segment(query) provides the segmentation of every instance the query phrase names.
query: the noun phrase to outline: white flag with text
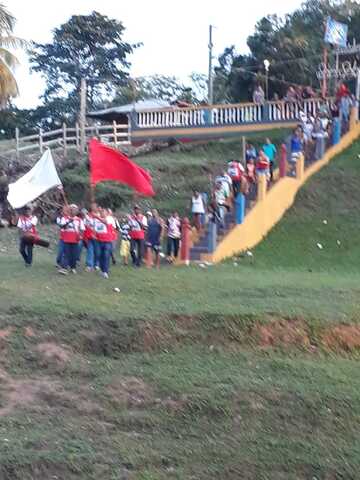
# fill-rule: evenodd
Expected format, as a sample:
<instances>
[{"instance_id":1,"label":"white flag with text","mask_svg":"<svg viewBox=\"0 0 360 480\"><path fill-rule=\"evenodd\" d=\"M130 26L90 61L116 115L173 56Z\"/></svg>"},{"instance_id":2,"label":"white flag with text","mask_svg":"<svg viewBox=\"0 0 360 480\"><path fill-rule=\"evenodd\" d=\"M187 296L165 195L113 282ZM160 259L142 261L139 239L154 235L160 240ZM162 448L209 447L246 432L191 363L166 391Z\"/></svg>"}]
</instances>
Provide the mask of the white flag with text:
<instances>
[{"instance_id":1,"label":"white flag with text","mask_svg":"<svg viewBox=\"0 0 360 480\"><path fill-rule=\"evenodd\" d=\"M50 150L46 150L40 159L31 170L18 180L15 183L9 184L9 191L7 199L11 206L15 209L21 208L52 188L58 186L62 185L61 181L58 175Z\"/></svg>"}]
</instances>

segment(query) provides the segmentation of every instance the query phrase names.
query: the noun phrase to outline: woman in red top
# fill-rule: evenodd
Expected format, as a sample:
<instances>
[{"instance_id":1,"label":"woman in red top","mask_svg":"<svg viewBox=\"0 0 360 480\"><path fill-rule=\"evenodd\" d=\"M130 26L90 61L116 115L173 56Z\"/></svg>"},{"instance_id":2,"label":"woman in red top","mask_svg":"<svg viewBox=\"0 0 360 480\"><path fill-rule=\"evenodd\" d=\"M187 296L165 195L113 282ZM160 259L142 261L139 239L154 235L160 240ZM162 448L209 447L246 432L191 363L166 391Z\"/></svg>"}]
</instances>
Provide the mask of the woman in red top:
<instances>
[{"instance_id":1,"label":"woman in red top","mask_svg":"<svg viewBox=\"0 0 360 480\"><path fill-rule=\"evenodd\" d=\"M263 150L260 150L256 164L256 174L259 175L266 175L266 178L269 179L270 167L270 163L268 158L265 154Z\"/></svg>"}]
</instances>

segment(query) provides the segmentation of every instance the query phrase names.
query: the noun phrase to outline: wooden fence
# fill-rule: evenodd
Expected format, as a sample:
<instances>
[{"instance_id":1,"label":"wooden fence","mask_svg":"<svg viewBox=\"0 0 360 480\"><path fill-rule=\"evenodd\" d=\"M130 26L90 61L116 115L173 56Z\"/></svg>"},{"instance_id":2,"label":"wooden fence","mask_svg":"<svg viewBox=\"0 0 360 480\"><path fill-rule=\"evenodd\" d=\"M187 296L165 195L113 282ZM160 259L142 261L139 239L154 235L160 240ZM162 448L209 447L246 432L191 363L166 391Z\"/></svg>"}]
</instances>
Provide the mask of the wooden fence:
<instances>
[{"instance_id":1,"label":"wooden fence","mask_svg":"<svg viewBox=\"0 0 360 480\"><path fill-rule=\"evenodd\" d=\"M36 152L43 153L44 149L49 148L62 150L65 157L69 149L74 149L83 154L85 147L82 141L82 133L78 124L73 127L69 127L64 123L62 128L46 132L40 129L38 133L31 135L22 137L18 127L15 131L15 139L12 141L13 147L6 151L2 152L2 156L11 154L15 154L17 158L23 152L29 153ZM86 140L95 136L100 138L102 142L116 147L122 145L128 145L131 141L131 134L129 125L125 124L117 124L115 121L111 124L86 126L84 134Z\"/></svg>"}]
</instances>

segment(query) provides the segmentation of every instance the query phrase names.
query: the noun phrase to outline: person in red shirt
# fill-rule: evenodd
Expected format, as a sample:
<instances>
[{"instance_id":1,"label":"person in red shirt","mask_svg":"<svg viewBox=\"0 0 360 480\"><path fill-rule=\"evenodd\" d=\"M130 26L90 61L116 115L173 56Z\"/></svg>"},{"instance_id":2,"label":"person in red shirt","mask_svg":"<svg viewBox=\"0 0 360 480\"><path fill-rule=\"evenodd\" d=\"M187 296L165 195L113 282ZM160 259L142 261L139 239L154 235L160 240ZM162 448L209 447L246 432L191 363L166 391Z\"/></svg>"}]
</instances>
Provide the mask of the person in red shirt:
<instances>
[{"instance_id":1,"label":"person in red shirt","mask_svg":"<svg viewBox=\"0 0 360 480\"><path fill-rule=\"evenodd\" d=\"M25 266L29 268L32 264L33 258L33 250L34 240L38 235L36 227L38 221L37 217L32 215L31 207L26 206L23 210L23 214L19 216L17 224L20 234L20 246L19 250L25 262Z\"/></svg>"},{"instance_id":2,"label":"person in red shirt","mask_svg":"<svg viewBox=\"0 0 360 480\"><path fill-rule=\"evenodd\" d=\"M64 244L64 249L65 263L64 268L60 269L59 273L66 275L69 268L72 273L76 274L76 265L78 257L79 247L79 243L82 233L85 229L83 221L77 216L78 208L76 205L72 204L69 208L69 214L62 217L58 223L61 229L61 234Z\"/></svg>"},{"instance_id":3,"label":"person in red shirt","mask_svg":"<svg viewBox=\"0 0 360 480\"><path fill-rule=\"evenodd\" d=\"M270 177L270 162L268 158L262 149L260 149L259 152L258 158L256 164L256 174L259 175L265 175L268 180Z\"/></svg>"},{"instance_id":4,"label":"person in red shirt","mask_svg":"<svg viewBox=\"0 0 360 480\"><path fill-rule=\"evenodd\" d=\"M244 173L244 169L241 163L235 160L232 161L228 163L228 174L232 180L234 199L240 191L241 183L241 179Z\"/></svg>"},{"instance_id":5,"label":"person in red shirt","mask_svg":"<svg viewBox=\"0 0 360 480\"><path fill-rule=\"evenodd\" d=\"M97 243L96 238L94 225L95 219L97 212L97 204L92 204L89 212L85 215L84 222L84 226L85 228L83 236L84 241L86 245L87 250L86 255L86 270L90 272L94 270L95 266L98 265Z\"/></svg>"},{"instance_id":6,"label":"person in red shirt","mask_svg":"<svg viewBox=\"0 0 360 480\"><path fill-rule=\"evenodd\" d=\"M134 208L134 213L129 217L130 233L131 242L130 247L130 252L132 259L133 265L137 267L141 267L142 256L143 258L144 247L145 231L147 227L147 219L141 212L140 208L137 204Z\"/></svg>"},{"instance_id":7,"label":"person in red shirt","mask_svg":"<svg viewBox=\"0 0 360 480\"><path fill-rule=\"evenodd\" d=\"M95 231L96 239L98 243L99 263L101 272L103 278L109 278L110 261L113 245L114 234L115 226L114 218L107 213L109 212L105 209L99 208L97 215L94 216L94 227Z\"/></svg>"}]
</instances>

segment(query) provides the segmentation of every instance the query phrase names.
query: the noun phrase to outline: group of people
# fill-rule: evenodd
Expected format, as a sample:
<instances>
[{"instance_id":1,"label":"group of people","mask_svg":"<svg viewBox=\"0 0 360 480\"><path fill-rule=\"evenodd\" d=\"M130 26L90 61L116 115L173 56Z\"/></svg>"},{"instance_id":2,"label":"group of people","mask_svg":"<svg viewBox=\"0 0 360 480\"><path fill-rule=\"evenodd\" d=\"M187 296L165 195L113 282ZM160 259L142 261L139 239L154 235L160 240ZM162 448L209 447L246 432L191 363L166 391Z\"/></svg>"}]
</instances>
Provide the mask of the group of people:
<instances>
[{"instance_id":1,"label":"group of people","mask_svg":"<svg viewBox=\"0 0 360 480\"><path fill-rule=\"evenodd\" d=\"M354 105L354 100L347 86L341 82L337 91L335 99L331 102L322 101L315 115L307 114L303 111L300 112L299 124L293 132L288 141L289 161L292 166L291 172L294 176L294 169L300 154L304 154L306 161L319 160L324 154L326 144L331 141L335 120L339 120L339 133L345 133L349 127L351 109Z\"/></svg>"},{"instance_id":2,"label":"group of people","mask_svg":"<svg viewBox=\"0 0 360 480\"><path fill-rule=\"evenodd\" d=\"M85 266L87 272L99 271L104 278L108 278L111 263L116 264L116 253L118 246L122 264L127 265L131 256L133 266L141 267L146 252L154 258L148 264L153 263L159 268L162 248L163 238L167 236L167 259L170 264L178 257L181 234L181 221L177 212L172 213L165 222L154 209L143 214L139 206L135 205L132 214L127 215L118 220L111 210L99 206L93 203L89 211L80 208L75 204L65 205L55 221L59 231L59 237L56 260L58 271L61 275L76 274L81 261L83 250L85 250ZM39 235L37 229L38 219L33 213L30 206L25 206L19 216L17 223L20 235L20 252L24 260L26 267L31 267L33 259L33 248L39 241Z\"/></svg>"},{"instance_id":3,"label":"group of people","mask_svg":"<svg viewBox=\"0 0 360 480\"><path fill-rule=\"evenodd\" d=\"M214 180L210 197L205 193L194 191L191 201L191 208L194 224L197 230L201 230L208 219L213 220L218 224L220 228L224 228L226 213L233 208L235 200L239 193L246 195L251 203L256 198L256 187L259 176L264 175L266 179L269 183L273 181L273 174L276 161L277 149L274 143L267 137L264 144L258 150L250 143L246 145L245 158L245 165L238 159L231 160L223 170L216 176Z\"/></svg>"}]
</instances>

